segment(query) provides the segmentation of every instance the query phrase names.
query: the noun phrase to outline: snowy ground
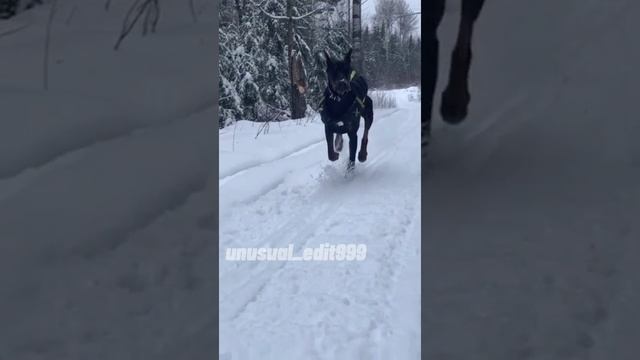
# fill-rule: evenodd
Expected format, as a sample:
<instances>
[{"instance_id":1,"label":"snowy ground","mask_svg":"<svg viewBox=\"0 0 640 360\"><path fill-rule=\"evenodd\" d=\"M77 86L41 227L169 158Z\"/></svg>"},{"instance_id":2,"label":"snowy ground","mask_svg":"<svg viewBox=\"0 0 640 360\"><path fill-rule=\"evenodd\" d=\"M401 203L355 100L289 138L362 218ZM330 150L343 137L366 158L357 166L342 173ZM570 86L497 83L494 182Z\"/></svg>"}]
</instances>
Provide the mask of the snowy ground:
<instances>
[{"instance_id":1,"label":"snowy ground","mask_svg":"<svg viewBox=\"0 0 640 360\"><path fill-rule=\"evenodd\" d=\"M216 131L213 64L215 10L211 1L196 1L201 12L198 22L194 24L187 2L164 2L157 34L143 38L136 30L117 53L112 50L130 1L112 1L109 12L104 11L104 0L79 1L61 0L53 23L49 91L42 88L42 56L48 7L41 7L0 24L0 241L0 359L189 359L212 358L217 315L211 305L215 301L214 268L208 260L214 257L217 209L213 200L217 182L214 168Z\"/></svg>"},{"instance_id":2,"label":"snowy ground","mask_svg":"<svg viewBox=\"0 0 640 360\"><path fill-rule=\"evenodd\" d=\"M422 349L426 359L638 360L640 285L638 258L640 254L640 123L638 115L638 85L640 81L639 2L634 0L588 0L538 1L488 0L477 27L471 83L472 102L469 121L455 128L435 122L433 146L424 183L423 224L423 275L425 279L423 328L426 340ZM440 34L444 46L439 90L443 85L459 11L447 12Z\"/></svg>"},{"instance_id":3,"label":"snowy ground","mask_svg":"<svg viewBox=\"0 0 640 360\"><path fill-rule=\"evenodd\" d=\"M255 137L261 124L241 122L220 131L220 353L222 359L418 359L420 352L420 132L420 102L410 101L417 89L389 91L399 101L396 109L377 110L370 134L369 157L366 163L357 163L355 176L350 181L343 177L348 148L344 148L339 161L332 163L327 159L322 123L316 119L271 124L269 132ZM297 248L318 246L323 243L363 243L368 246L367 259L362 262L232 262L224 260L225 248L230 247L279 247L294 244Z\"/></svg>"}]
</instances>

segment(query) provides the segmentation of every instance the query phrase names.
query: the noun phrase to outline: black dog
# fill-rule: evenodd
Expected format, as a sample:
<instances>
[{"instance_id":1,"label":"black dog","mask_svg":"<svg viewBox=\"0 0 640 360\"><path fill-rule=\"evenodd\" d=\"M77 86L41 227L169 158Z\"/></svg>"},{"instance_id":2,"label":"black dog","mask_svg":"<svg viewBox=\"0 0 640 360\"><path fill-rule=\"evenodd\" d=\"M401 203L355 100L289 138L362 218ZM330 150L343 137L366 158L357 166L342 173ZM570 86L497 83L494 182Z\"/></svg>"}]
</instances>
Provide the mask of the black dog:
<instances>
[{"instance_id":1,"label":"black dog","mask_svg":"<svg viewBox=\"0 0 640 360\"><path fill-rule=\"evenodd\" d=\"M324 54L326 58L328 85L324 93L322 108L320 115L325 127L325 133L329 160L334 161L340 157L338 153L342 148L342 134L347 133L349 138L349 157L348 170L354 169L358 137L357 132L359 128L361 115L365 121L365 127L360 151L358 155L358 160L363 163L367 158L368 133L373 121L373 107L371 98L367 96L368 86L365 79L357 73L351 66L351 49L342 60L333 60L325 50ZM334 134L336 134L334 144Z\"/></svg>"}]
</instances>

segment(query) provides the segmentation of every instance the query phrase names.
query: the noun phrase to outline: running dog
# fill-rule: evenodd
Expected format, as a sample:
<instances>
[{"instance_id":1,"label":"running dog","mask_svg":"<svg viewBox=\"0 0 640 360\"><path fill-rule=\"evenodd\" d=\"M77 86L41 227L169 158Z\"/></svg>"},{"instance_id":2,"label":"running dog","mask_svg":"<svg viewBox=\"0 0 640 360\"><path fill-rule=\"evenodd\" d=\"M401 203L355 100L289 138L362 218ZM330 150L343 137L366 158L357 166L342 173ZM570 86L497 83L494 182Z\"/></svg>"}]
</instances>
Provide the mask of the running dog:
<instances>
[{"instance_id":1,"label":"running dog","mask_svg":"<svg viewBox=\"0 0 640 360\"><path fill-rule=\"evenodd\" d=\"M320 112L322 122L324 123L326 140L329 160L334 161L338 160L343 143L342 134L347 134L349 139L349 155L348 170L354 170L358 138L357 132L360 125L360 117L364 118L365 126L358 158L361 163L367 160L368 133L373 121L373 106L371 98L367 95L368 87L366 80L351 67L351 50L349 50L342 60L333 59L325 50L326 68L328 83L324 93L322 108Z\"/></svg>"}]
</instances>

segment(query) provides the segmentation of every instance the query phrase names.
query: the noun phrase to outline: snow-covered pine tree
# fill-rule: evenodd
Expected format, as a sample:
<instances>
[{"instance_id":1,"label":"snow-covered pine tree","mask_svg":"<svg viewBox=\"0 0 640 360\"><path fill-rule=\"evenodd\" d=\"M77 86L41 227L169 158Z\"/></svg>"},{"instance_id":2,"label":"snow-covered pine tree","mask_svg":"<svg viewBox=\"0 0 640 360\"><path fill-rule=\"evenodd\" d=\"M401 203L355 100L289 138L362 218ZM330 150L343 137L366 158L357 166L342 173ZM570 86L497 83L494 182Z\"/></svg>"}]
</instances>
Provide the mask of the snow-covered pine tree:
<instances>
[{"instance_id":1,"label":"snow-covered pine tree","mask_svg":"<svg viewBox=\"0 0 640 360\"><path fill-rule=\"evenodd\" d=\"M259 121L269 106L278 109L285 109L288 104L285 88L282 86L287 84L287 69L280 66L284 60L284 49L281 29L277 29L277 24L266 20L263 12L251 3L237 1L225 3L230 6L220 8L221 24L219 33L220 39L220 60L219 64L220 78L220 98L219 105L221 117L221 127L230 121L242 119ZM275 2L271 2L271 7L279 5Z\"/></svg>"},{"instance_id":2,"label":"snow-covered pine tree","mask_svg":"<svg viewBox=\"0 0 640 360\"><path fill-rule=\"evenodd\" d=\"M226 122L241 119L263 121L272 119L274 114L290 113L292 102L291 82L289 64L289 45L291 41L291 51L301 60L305 70L307 87L304 95L308 106L315 110L319 104L319 99L325 86L324 63L318 55L326 48L340 53L348 49L346 22L329 9L338 4L325 1L313 0L263 0L259 3L252 0L225 0L220 6L220 100L219 105L222 116L221 127ZM291 6L289 15L294 18L291 37L289 37L289 19L287 15L287 5Z\"/></svg>"},{"instance_id":3,"label":"snow-covered pine tree","mask_svg":"<svg viewBox=\"0 0 640 360\"><path fill-rule=\"evenodd\" d=\"M337 3L329 3L327 4L335 6L336 11L323 13L314 18L309 33L306 37L311 40L307 42L309 48L303 51L309 65L308 70L309 93L308 97L310 107L314 110L318 110L322 99L323 93L327 83L326 74L326 66L324 58L323 51L326 50L334 56L339 57L343 55L351 46L348 29L349 22L347 20L348 12L347 6L348 2L344 1Z\"/></svg>"}]
</instances>

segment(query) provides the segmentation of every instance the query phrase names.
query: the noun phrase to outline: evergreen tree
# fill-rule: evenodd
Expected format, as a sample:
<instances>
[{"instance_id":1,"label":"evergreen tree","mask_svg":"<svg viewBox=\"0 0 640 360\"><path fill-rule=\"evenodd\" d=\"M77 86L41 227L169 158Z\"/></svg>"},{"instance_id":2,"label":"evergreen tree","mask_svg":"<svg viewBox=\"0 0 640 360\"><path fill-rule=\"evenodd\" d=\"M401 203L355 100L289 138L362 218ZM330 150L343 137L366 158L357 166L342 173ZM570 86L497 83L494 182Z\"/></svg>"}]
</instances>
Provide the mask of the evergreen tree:
<instances>
[{"instance_id":1,"label":"evergreen tree","mask_svg":"<svg viewBox=\"0 0 640 360\"><path fill-rule=\"evenodd\" d=\"M220 94L219 108L221 116L221 126L240 119L255 121L268 121L292 116L291 109L303 110L300 105L311 110L318 110L327 81L323 51L327 50L332 56L341 57L352 45L350 38L348 1L328 0L222 0L220 7L220 80L219 84ZM420 41L411 34L404 34L394 17L389 17L388 22L374 22L373 27L363 26L361 40L363 63L359 71L363 72L371 88L414 85L420 82ZM290 64L289 49L295 56L296 64L303 64L305 91L297 99L293 91ZM403 9L395 4L395 9ZM396 2L405 0L391 0Z\"/></svg>"},{"instance_id":2,"label":"evergreen tree","mask_svg":"<svg viewBox=\"0 0 640 360\"><path fill-rule=\"evenodd\" d=\"M221 127L225 122L241 119L255 120L259 121L272 119L272 112L282 114L293 108L292 103L301 99L292 97L290 62L289 54L295 54L304 66L307 88L304 95L311 109L317 109L326 81L324 74L324 61L317 56L325 49L341 52L349 47L345 22L329 11L316 11L320 9L328 9L332 4L327 2L303 0L264 0L258 4L250 0L242 6L238 5L240 0L227 0L221 4L220 13L221 24L220 33L220 86L221 99L219 105L222 116ZM289 24L293 24L291 38L289 32ZM292 16L294 20L290 21L288 16Z\"/></svg>"}]
</instances>

